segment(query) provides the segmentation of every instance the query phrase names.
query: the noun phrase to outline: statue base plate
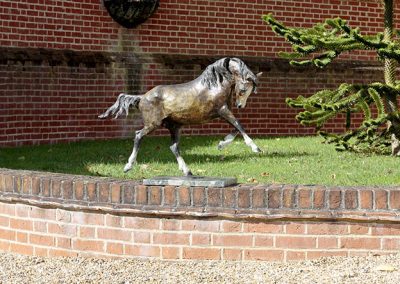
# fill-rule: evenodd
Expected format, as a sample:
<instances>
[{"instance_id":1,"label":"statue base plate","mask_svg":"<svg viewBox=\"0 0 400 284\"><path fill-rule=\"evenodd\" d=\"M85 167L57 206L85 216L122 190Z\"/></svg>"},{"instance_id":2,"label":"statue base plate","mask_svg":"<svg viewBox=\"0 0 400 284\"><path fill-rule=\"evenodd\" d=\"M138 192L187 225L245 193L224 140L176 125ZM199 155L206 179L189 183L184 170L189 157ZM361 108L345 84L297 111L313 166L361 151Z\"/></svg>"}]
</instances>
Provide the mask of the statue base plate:
<instances>
[{"instance_id":1,"label":"statue base plate","mask_svg":"<svg viewBox=\"0 0 400 284\"><path fill-rule=\"evenodd\" d=\"M165 186L163 185L182 186L190 186L213 187L225 187L237 184L237 179L233 177L227 177L223 178L217 177L192 176L184 176L180 177L170 176L158 176L152 178L144 179L143 182L144 185L158 185Z\"/></svg>"}]
</instances>

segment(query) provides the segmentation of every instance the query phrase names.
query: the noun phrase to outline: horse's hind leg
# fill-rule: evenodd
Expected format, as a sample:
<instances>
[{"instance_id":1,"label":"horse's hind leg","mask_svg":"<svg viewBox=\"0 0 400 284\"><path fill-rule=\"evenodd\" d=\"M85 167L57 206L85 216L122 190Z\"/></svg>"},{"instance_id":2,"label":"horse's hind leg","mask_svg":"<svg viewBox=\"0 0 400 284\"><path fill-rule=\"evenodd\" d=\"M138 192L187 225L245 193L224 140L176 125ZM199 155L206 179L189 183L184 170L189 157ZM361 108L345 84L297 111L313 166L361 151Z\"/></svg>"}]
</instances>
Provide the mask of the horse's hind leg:
<instances>
[{"instance_id":1,"label":"horse's hind leg","mask_svg":"<svg viewBox=\"0 0 400 284\"><path fill-rule=\"evenodd\" d=\"M136 131L136 134L134 140L134 145L133 150L124 168L124 172L127 172L132 169L134 163L136 163L136 160L141 141L143 137L155 129L154 127L147 127L145 126L144 128L138 131Z\"/></svg>"},{"instance_id":2,"label":"horse's hind leg","mask_svg":"<svg viewBox=\"0 0 400 284\"><path fill-rule=\"evenodd\" d=\"M193 174L192 173L181 156L180 153L179 147L180 133L180 126L176 125L169 125L168 128L171 134L171 139L172 143L170 147L171 150L175 156L177 160L179 167L179 168L183 173L186 176L190 176Z\"/></svg>"}]
</instances>

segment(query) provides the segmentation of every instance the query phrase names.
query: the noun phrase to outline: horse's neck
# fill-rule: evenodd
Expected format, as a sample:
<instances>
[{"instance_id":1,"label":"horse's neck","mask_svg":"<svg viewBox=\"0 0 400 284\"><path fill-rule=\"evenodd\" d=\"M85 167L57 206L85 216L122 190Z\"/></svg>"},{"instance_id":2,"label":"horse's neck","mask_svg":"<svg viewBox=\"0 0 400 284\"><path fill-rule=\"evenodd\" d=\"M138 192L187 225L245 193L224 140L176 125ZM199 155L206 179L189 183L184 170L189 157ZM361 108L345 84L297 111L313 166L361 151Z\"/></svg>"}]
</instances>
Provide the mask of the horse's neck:
<instances>
[{"instance_id":1,"label":"horse's neck","mask_svg":"<svg viewBox=\"0 0 400 284\"><path fill-rule=\"evenodd\" d=\"M228 94L227 100L229 103L232 102L234 96L235 90L235 84L233 83L230 87Z\"/></svg>"}]
</instances>

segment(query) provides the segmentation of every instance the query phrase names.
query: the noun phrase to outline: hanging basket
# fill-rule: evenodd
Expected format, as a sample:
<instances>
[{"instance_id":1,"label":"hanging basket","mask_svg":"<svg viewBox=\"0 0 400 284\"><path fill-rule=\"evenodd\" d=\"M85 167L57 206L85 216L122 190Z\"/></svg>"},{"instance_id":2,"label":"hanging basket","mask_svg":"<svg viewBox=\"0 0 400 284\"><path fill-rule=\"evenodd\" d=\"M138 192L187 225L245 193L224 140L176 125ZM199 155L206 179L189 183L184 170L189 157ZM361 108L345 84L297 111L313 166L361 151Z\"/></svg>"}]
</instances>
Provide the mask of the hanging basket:
<instances>
[{"instance_id":1,"label":"hanging basket","mask_svg":"<svg viewBox=\"0 0 400 284\"><path fill-rule=\"evenodd\" d=\"M112 18L118 23L124 27L128 28L132 28L142 23L154 13L158 7L159 3L159 0L103 0L104 5Z\"/></svg>"}]
</instances>

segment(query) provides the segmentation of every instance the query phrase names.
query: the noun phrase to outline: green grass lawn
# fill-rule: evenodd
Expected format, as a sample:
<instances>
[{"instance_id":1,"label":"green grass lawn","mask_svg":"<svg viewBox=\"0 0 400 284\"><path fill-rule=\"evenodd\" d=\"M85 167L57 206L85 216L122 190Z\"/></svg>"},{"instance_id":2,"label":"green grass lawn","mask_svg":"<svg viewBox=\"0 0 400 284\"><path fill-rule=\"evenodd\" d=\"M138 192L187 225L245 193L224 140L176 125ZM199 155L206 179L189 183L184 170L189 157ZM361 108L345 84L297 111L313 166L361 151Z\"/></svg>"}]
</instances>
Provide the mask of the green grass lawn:
<instances>
[{"instance_id":1,"label":"green grass lawn","mask_svg":"<svg viewBox=\"0 0 400 284\"><path fill-rule=\"evenodd\" d=\"M299 184L340 185L400 185L400 174L399 159L387 156L365 155L335 151L334 146L323 144L321 138L317 137L285 138L261 138L255 139L256 144L265 151L261 154L252 153L240 137L222 151L217 150L217 144L222 137L182 137L181 144L182 155L189 167L195 175L218 176L232 176L237 177L240 183L276 183ZM16 169L24 169L65 173L106 176L130 179L140 179L160 175L180 175L175 158L169 149L169 137L145 137L138 155L138 164L128 173L123 173L123 168L131 152L133 143L129 140L90 141L67 144L49 145L0 149L0 167Z\"/></svg>"}]
</instances>

